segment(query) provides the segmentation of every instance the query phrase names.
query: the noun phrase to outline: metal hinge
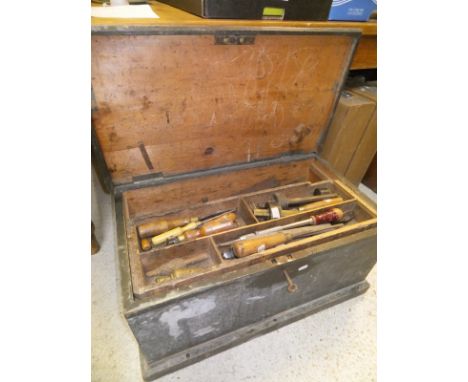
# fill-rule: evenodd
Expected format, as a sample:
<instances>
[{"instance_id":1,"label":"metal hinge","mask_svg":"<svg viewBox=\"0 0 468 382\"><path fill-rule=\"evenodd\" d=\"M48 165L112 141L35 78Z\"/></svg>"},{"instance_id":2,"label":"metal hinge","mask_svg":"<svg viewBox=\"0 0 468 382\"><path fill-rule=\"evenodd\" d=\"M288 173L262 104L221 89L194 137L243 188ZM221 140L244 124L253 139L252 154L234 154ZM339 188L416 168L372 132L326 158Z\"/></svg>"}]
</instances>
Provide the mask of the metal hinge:
<instances>
[{"instance_id":1,"label":"metal hinge","mask_svg":"<svg viewBox=\"0 0 468 382\"><path fill-rule=\"evenodd\" d=\"M215 44L222 45L250 45L255 43L255 36L253 35L231 35L221 34L219 35L215 35Z\"/></svg>"}]
</instances>

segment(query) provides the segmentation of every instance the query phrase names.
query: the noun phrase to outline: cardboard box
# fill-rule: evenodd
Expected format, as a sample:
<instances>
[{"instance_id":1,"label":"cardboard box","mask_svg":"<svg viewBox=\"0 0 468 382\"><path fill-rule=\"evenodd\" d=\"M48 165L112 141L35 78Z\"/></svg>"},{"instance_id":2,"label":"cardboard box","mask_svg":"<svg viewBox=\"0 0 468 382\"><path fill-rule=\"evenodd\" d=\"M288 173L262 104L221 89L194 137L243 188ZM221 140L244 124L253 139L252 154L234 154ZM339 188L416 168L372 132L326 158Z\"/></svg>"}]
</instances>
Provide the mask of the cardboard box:
<instances>
[{"instance_id":1,"label":"cardboard box","mask_svg":"<svg viewBox=\"0 0 468 382\"><path fill-rule=\"evenodd\" d=\"M377 0L333 0L331 7L329 16L329 20L340 21L368 21L370 16L373 11L377 9Z\"/></svg>"}]
</instances>

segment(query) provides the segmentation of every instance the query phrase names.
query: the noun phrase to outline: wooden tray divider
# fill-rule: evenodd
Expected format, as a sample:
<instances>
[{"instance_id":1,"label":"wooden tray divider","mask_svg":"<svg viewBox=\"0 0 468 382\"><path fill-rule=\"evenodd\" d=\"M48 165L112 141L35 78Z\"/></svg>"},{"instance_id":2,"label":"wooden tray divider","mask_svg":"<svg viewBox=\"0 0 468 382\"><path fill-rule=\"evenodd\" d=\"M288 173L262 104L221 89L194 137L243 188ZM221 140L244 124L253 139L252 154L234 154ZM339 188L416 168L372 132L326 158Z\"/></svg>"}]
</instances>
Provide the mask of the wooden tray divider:
<instances>
[{"instance_id":1,"label":"wooden tray divider","mask_svg":"<svg viewBox=\"0 0 468 382\"><path fill-rule=\"evenodd\" d=\"M259 262L273 259L278 256L303 250L319 244L371 228L376 225L374 210L360 200L349 188L333 179L314 182L302 182L213 201L191 207L167 212L162 216L181 216L193 213L194 216L203 216L221 210L232 208L236 208L240 225L227 231L189 241L163 247L154 248L149 251L141 252L136 226L157 216L153 215L131 219L126 211L126 225L134 294L139 297L145 297L153 293L159 293L183 286L189 286L191 282L208 278L218 274L242 268ZM264 229L299 221L334 207L341 208L345 213L353 211L355 219L344 226L335 230L282 245L244 258L223 259L219 244L224 242L233 240L242 235ZM275 192L282 192L289 197L293 197L311 194L316 187L329 187L331 192L337 193L345 201L335 203L306 211L301 211L293 215L276 219L264 221L258 221L249 205L249 198L267 198ZM190 251L195 251L199 250L209 253L208 259L212 263L208 266L202 266L203 270L198 273L164 282L159 285L144 275L148 270L148 259L152 256L165 256L171 258L181 258L187 256Z\"/></svg>"},{"instance_id":2,"label":"wooden tray divider","mask_svg":"<svg viewBox=\"0 0 468 382\"><path fill-rule=\"evenodd\" d=\"M305 249L313 251L313 246L325 243L330 240L335 240L353 234L358 233L376 227L377 219L373 218L368 220L339 228L333 231L326 232L322 234L299 240L286 244L255 254L242 258L238 258L229 260L225 260L217 266L209 268L204 272L181 279L172 280L157 286L153 283L146 283L135 289L135 294L139 297L146 297L152 294L171 290L176 287L187 286L192 282L239 269L283 255L289 255L294 259L294 252L298 252Z\"/></svg>"},{"instance_id":3,"label":"wooden tray divider","mask_svg":"<svg viewBox=\"0 0 468 382\"><path fill-rule=\"evenodd\" d=\"M219 263L215 266L220 266L223 262L224 260L218 246L215 241L213 237L213 236L206 237L209 241L212 247L213 251L216 255L219 261Z\"/></svg>"},{"instance_id":4,"label":"wooden tray divider","mask_svg":"<svg viewBox=\"0 0 468 382\"><path fill-rule=\"evenodd\" d=\"M290 216L260 222L254 225L244 226L224 232L216 234L212 236L217 244L220 243L230 241L242 235L261 230L279 226L306 219L311 216L328 210L335 207L341 208L346 213L354 210L357 205L356 199L353 199L335 203L329 206L321 207L313 210L303 211Z\"/></svg>"},{"instance_id":5,"label":"wooden tray divider","mask_svg":"<svg viewBox=\"0 0 468 382\"><path fill-rule=\"evenodd\" d=\"M259 221L255 216L253 213L251 206L249 206L249 205L245 198L241 198L240 201L240 208L243 211L250 221L250 224L255 224L259 222Z\"/></svg>"}]
</instances>

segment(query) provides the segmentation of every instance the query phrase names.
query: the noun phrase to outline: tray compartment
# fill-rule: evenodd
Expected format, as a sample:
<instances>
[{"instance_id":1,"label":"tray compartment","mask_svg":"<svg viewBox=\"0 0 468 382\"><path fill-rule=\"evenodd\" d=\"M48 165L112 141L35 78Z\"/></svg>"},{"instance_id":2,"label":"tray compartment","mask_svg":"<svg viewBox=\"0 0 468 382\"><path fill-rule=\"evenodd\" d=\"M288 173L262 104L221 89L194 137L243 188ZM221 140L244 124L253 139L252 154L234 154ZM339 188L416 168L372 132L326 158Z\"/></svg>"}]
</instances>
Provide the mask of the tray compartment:
<instances>
[{"instance_id":1,"label":"tray compartment","mask_svg":"<svg viewBox=\"0 0 468 382\"><path fill-rule=\"evenodd\" d=\"M345 191L336 187L331 181L323 181L313 183L309 182L305 182L277 188L257 193L251 196L246 196L244 199L249 209L256 220L257 221L262 221L269 220L272 218L253 213L256 210L266 212L268 203L279 206L278 201L275 195L279 194L286 199L295 198L300 198L314 196L315 190L322 190L320 191L334 195L329 198L340 198L344 201L352 199L351 195ZM294 206L282 208L280 214L281 217L291 216L293 214L300 213L299 207L303 207L299 204L298 206ZM311 204L307 210L308 211L312 211L322 207L318 203L315 208ZM327 207L340 203L340 201L335 201L335 202L328 204Z\"/></svg>"},{"instance_id":2,"label":"tray compartment","mask_svg":"<svg viewBox=\"0 0 468 382\"><path fill-rule=\"evenodd\" d=\"M252 214L247 207L244 201L238 198L231 198L229 199L220 201L216 201L208 204L200 205L166 214L162 216L153 215L152 217L147 217L143 219L137 219L134 224L135 236L139 241L139 248L141 252L146 252L141 245L141 239L144 239L138 235L137 227L141 225L152 221L176 218L191 218L196 217L201 218L218 213L231 210L236 214L235 227L245 226L246 225L255 223L256 221ZM151 240L150 236L147 240ZM155 247L160 248L161 246Z\"/></svg>"},{"instance_id":3,"label":"tray compartment","mask_svg":"<svg viewBox=\"0 0 468 382\"><path fill-rule=\"evenodd\" d=\"M272 188L307 181L310 175L310 161L303 160L285 164L277 164L206 176L195 177L143 188L127 191L123 195L127 216L132 222L154 216L163 216L178 211L211 203L215 201L245 194L262 191Z\"/></svg>"},{"instance_id":4,"label":"tray compartment","mask_svg":"<svg viewBox=\"0 0 468 382\"><path fill-rule=\"evenodd\" d=\"M151 194L147 189L145 201L158 200L159 209L152 203L153 208L136 209L135 196L141 190L134 190L124 194L123 203L125 213L133 294L138 299L157 296L162 297L173 291L189 290L197 285L209 285L220 277L228 279L235 276L240 272L250 272L251 266L263 264L275 265L269 261L285 254L291 256L291 261L296 260L296 254L313 252L315 247L345 237L374 228L376 224L376 211L361 196L332 174L330 175L322 165L317 170L314 161L300 161L290 165L298 169L305 169L308 177L284 178L279 184L264 175L270 175L271 167L251 169L224 174L222 176L214 175L196 179L192 182L202 188L207 184L213 186L216 182L222 190L221 194L213 188L202 202L194 203L187 203L190 192L189 183L180 182L177 186L170 184L152 187ZM238 227L213 235L163 247L157 247L144 253L139 249L136 225L156 217L179 216L186 213L202 216L235 207L240 217ZM309 237L303 238L244 257L227 260L222 258L220 243L233 240L239 236L260 230L295 222L326 211L333 207L340 207L345 213L353 211L353 219L340 228ZM260 222L253 216L248 204L252 200L266 200L276 192L281 192L290 197L298 197L310 194L317 187L326 187L343 198L343 202L306 211L299 211L292 215L271 220ZM205 249L212 254L212 263L202 263L202 271L184 278L156 283L154 277L149 279L145 274L150 266L148 262L158 253L165 255L161 260L168 261L173 258L183 257L203 244ZM173 194L165 191L175 190L185 197L176 201ZM202 195L198 190L192 192L192 197L196 199ZM228 197L213 198L226 195L227 187L231 187ZM170 208L164 202L164 194L168 197ZM240 183L244 192L236 193ZM144 206L143 202L139 199L139 205ZM194 252L204 252L198 249Z\"/></svg>"},{"instance_id":5,"label":"tray compartment","mask_svg":"<svg viewBox=\"0 0 468 382\"><path fill-rule=\"evenodd\" d=\"M340 208L345 214L345 216L350 216L352 213L352 219L347 221L345 225L350 225L364 221L372 218L372 216L362 209L356 201L353 199L336 204L332 207L325 207L319 208L313 211L308 211L300 212L296 214L278 219L274 219L262 222L255 225L240 227L230 231L217 234L213 236L214 241L218 246L222 243L228 242L234 240L240 236L262 230L280 226L307 219L311 216L325 212L333 208Z\"/></svg>"},{"instance_id":6,"label":"tray compartment","mask_svg":"<svg viewBox=\"0 0 468 382\"><path fill-rule=\"evenodd\" d=\"M210 238L203 238L191 242L183 243L144 253L140 256L142 271L144 278L144 285L149 286L154 285L154 289L164 289L176 287L198 278L207 272L218 266L222 261L220 255L213 242Z\"/></svg>"}]
</instances>

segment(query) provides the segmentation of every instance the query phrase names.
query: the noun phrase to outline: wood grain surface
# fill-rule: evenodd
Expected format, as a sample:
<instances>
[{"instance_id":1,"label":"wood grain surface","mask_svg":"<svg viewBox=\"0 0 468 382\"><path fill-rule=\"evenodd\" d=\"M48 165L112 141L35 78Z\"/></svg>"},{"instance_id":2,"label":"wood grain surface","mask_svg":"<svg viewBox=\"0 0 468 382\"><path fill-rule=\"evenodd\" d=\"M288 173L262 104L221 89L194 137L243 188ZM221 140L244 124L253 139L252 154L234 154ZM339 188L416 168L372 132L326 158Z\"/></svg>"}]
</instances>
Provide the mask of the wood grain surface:
<instances>
[{"instance_id":1,"label":"wood grain surface","mask_svg":"<svg viewBox=\"0 0 468 382\"><path fill-rule=\"evenodd\" d=\"M356 148L356 149L345 173L345 177L349 179L353 184L358 185L361 181L370 165L377 151L377 87L369 86L360 86L352 89L352 92L358 95L366 98L375 104L375 109L368 123L360 141Z\"/></svg>"},{"instance_id":2,"label":"wood grain surface","mask_svg":"<svg viewBox=\"0 0 468 382\"><path fill-rule=\"evenodd\" d=\"M372 21L368 22L347 22L325 21L286 21L264 20L238 20L216 19L205 19L165 4L154 1L148 1L152 8L160 18L158 19L131 19L91 18L93 28L113 27L118 26L123 27L127 27L182 26L234 26L257 27L286 27L309 28L357 28L361 30L363 37L359 44L351 66L352 69L377 68L377 23Z\"/></svg>"},{"instance_id":3,"label":"wood grain surface","mask_svg":"<svg viewBox=\"0 0 468 382\"><path fill-rule=\"evenodd\" d=\"M247 193L284 185L308 181L310 161L299 161L288 164L276 165L226 173L219 175L208 176L171 183L164 185L139 189L126 192L123 195L128 211L128 215L133 219L155 212L161 213L202 203L207 203L216 199L226 198L238 194Z\"/></svg>"},{"instance_id":4,"label":"wood grain surface","mask_svg":"<svg viewBox=\"0 0 468 382\"><path fill-rule=\"evenodd\" d=\"M340 98L334 117L323 145L321 156L325 159L338 171L342 174L345 174L351 162L357 147L361 140L376 107L375 103L367 98L347 91Z\"/></svg>"},{"instance_id":5,"label":"wood grain surface","mask_svg":"<svg viewBox=\"0 0 468 382\"><path fill-rule=\"evenodd\" d=\"M377 193L377 151L375 155L372 160L372 161L367 170L362 180L362 182L376 193Z\"/></svg>"},{"instance_id":6,"label":"wood grain surface","mask_svg":"<svg viewBox=\"0 0 468 382\"><path fill-rule=\"evenodd\" d=\"M372 69L377 68L377 39L376 35L363 35L360 40L351 64L351 69L355 70L358 69Z\"/></svg>"},{"instance_id":7,"label":"wood grain surface","mask_svg":"<svg viewBox=\"0 0 468 382\"><path fill-rule=\"evenodd\" d=\"M317 142L330 120L338 93L349 63L355 41L351 35L313 33L305 35L257 35L253 45L215 45L213 35L94 35L92 39L92 83L97 109L93 114L94 127L114 183L129 182L135 176L153 173L175 174L274 157L291 152L309 152L315 150Z\"/></svg>"},{"instance_id":8,"label":"wood grain surface","mask_svg":"<svg viewBox=\"0 0 468 382\"><path fill-rule=\"evenodd\" d=\"M377 110L373 114L373 115L359 144L357 147L352 159L344 176L351 181L355 185L359 184L366 172L373 158L377 151Z\"/></svg>"}]
</instances>

